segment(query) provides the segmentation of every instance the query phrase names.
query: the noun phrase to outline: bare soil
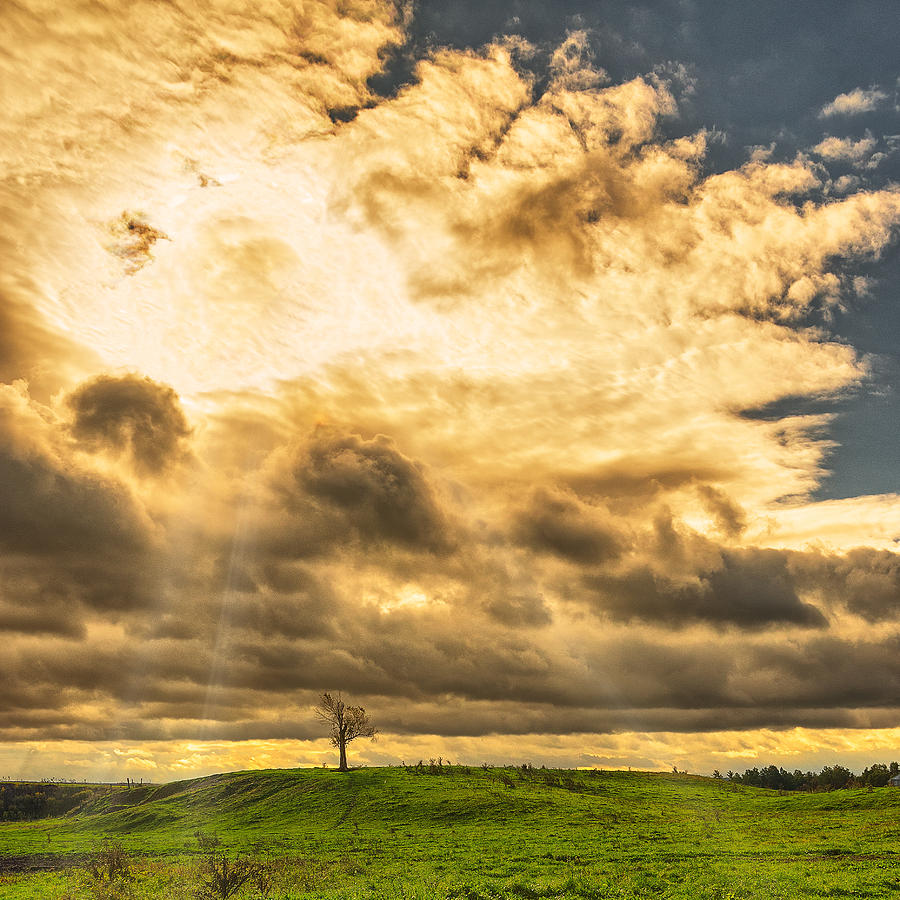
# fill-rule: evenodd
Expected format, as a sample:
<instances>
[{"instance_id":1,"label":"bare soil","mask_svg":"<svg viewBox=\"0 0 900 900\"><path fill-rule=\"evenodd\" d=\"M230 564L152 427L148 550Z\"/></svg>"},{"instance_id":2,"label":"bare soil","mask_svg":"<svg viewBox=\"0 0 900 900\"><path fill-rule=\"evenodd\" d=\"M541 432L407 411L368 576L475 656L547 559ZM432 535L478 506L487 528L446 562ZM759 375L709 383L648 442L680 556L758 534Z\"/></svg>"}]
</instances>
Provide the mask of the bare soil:
<instances>
[{"instance_id":1,"label":"bare soil","mask_svg":"<svg viewBox=\"0 0 900 900\"><path fill-rule=\"evenodd\" d=\"M34 872L57 871L85 865L88 858L86 854L26 854L22 855L6 855L0 856L0 875L25 873Z\"/></svg>"}]
</instances>

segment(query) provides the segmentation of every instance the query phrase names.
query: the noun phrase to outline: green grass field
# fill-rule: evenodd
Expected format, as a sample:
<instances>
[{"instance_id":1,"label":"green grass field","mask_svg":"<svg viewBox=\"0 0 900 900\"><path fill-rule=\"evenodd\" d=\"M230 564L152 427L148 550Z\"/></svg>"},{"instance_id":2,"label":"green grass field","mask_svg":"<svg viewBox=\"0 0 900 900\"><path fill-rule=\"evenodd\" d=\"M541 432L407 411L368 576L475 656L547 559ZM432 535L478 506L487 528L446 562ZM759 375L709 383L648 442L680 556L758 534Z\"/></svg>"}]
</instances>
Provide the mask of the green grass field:
<instances>
[{"instance_id":1,"label":"green grass field","mask_svg":"<svg viewBox=\"0 0 900 900\"><path fill-rule=\"evenodd\" d=\"M444 775L416 774L402 768L361 769L344 774L329 770L280 770L236 773L171 784L115 790L63 817L0 825L0 855L6 862L6 874L0 876L0 898L54 900L198 897L208 857L250 857L265 868L259 884L246 884L234 897L307 898L639 898L900 897L900 790L888 788L815 794L782 794L694 776L614 772L574 772L444 768ZM86 864L104 841L120 842L132 857L130 876L112 881L92 876ZM54 858L70 867L48 872L11 872L12 863L51 865ZM201 850L216 837L220 845Z\"/></svg>"}]
</instances>

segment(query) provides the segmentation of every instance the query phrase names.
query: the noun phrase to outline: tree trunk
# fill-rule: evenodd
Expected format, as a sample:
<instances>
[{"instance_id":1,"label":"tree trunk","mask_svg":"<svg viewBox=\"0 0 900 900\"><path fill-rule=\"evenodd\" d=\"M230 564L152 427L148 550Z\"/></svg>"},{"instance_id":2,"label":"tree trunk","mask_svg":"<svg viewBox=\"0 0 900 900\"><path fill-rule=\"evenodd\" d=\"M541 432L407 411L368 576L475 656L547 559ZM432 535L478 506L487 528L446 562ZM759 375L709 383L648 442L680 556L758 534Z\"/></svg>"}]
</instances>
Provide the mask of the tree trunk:
<instances>
[{"instance_id":1,"label":"tree trunk","mask_svg":"<svg viewBox=\"0 0 900 900\"><path fill-rule=\"evenodd\" d=\"M339 752L340 756L339 767L339 771L347 771L349 770L346 753L346 743L344 740L340 740L339 745Z\"/></svg>"}]
</instances>

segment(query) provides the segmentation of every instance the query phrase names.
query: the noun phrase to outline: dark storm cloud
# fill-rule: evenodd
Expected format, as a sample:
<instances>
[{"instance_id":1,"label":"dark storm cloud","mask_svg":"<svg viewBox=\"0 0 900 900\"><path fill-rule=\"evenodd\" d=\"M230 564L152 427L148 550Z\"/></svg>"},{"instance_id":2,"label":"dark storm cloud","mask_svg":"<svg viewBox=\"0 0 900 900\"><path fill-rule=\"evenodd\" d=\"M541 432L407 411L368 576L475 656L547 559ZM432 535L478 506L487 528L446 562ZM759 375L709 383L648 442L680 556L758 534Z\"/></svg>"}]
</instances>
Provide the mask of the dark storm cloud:
<instances>
[{"instance_id":1,"label":"dark storm cloud","mask_svg":"<svg viewBox=\"0 0 900 900\"><path fill-rule=\"evenodd\" d=\"M125 702L144 700L171 699L173 689L178 697L202 698L209 684L213 660L208 640L195 642L159 641L145 644L129 641L115 641L96 637L82 642L48 639L40 644L23 641L6 648L0 655L12 690L19 684L39 688L43 685L65 685L65 691L81 692L84 698L103 696ZM48 705L67 704L70 698L63 696Z\"/></svg>"},{"instance_id":2,"label":"dark storm cloud","mask_svg":"<svg viewBox=\"0 0 900 900\"><path fill-rule=\"evenodd\" d=\"M501 594L485 601L483 605L486 612L495 620L510 627L534 627L548 625L553 621L552 613L542 597L538 596L518 596L506 594Z\"/></svg>"},{"instance_id":3,"label":"dark storm cloud","mask_svg":"<svg viewBox=\"0 0 900 900\"><path fill-rule=\"evenodd\" d=\"M332 588L307 570L295 570L288 579L279 578L280 587L287 589L273 594L269 592L242 596L234 600L230 613L232 626L245 633L252 633L296 639L341 638L338 620L348 612L346 604ZM271 573L272 565L266 568Z\"/></svg>"},{"instance_id":4,"label":"dark storm cloud","mask_svg":"<svg viewBox=\"0 0 900 900\"><path fill-rule=\"evenodd\" d=\"M21 635L57 635L71 639L83 639L89 624L99 616L108 621L127 620L131 610L143 614L155 606L159 592L161 562L158 530L130 486L109 474L101 474L73 458L64 428L49 408L35 403L22 388L4 386L0 391L0 567L3 577L0 589L0 630Z\"/></svg>"},{"instance_id":5,"label":"dark storm cloud","mask_svg":"<svg viewBox=\"0 0 900 900\"><path fill-rule=\"evenodd\" d=\"M294 565L274 563L265 566L262 575L267 585L275 591L284 594L299 592L318 596L326 592L327 588L306 568ZM329 592L331 599L335 599Z\"/></svg>"},{"instance_id":6,"label":"dark storm cloud","mask_svg":"<svg viewBox=\"0 0 900 900\"><path fill-rule=\"evenodd\" d=\"M552 705L533 705L468 702L464 704L449 704L444 708L432 706L385 706L382 700L382 714L379 720L385 730L403 734L436 734L444 736L479 736L497 734L548 734L607 733L619 731L690 732L738 731L755 728L794 728L799 723L808 728L890 728L896 725L899 708L894 705L862 710L841 708L767 707L735 708L730 706L680 709L667 707L623 708L560 707Z\"/></svg>"},{"instance_id":7,"label":"dark storm cloud","mask_svg":"<svg viewBox=\"0 0 900 900\"><path fill-rule=\"evenodd\" d=\"M404 618L393 614L376 626L368 622L363 630L344 619L338 636L295 640L271 634L264 639L247 634L238 636L228 648L229 664L220 672L221 684L229 690L251 690L271 695L320 690L322 685L340 684L348 692L429 703L442 696L483 702L546 703L569 707L590 707L598 711L610 707L704 707L724 703L735 664L722 648L673 648L643 640L600 641L596 647L599 657L586 667L584 659L562 657L532 636L508 632L486 621L476 633L461 633L451 621L438 625L433 619L411 616Z\"/></svg>"},{"instance_id":8,"label":"dark storm cloud","mask_svg":"<svg viewBox=\"0 0 900 900\"><path fill-rule=\"evenodd\" d=\"M760 674L757 694L766 706L788 697L792 703L803 707L855 708L895 706L900 690L900 639L893 635L883 640L854 640L823 636L811 640L801 646L777 645L757 648L753 656L753 663Z\"/></svg>"},{"instance_id":9,"label":"dark storm cloud","mask_svg":"<svg viewBox=\"0 0 900 900\"><path fill-rule=\"evenodd\" d=\"M883 621L900 621L900 558L896 553L868 548L857 548L844 555L826 555L818 553L796 553L791 555L791 566L798 580L827 601L838 607L842 607L872 623Z\"/></svg>"},{"instance_id":10,"label":"dark storm cloud","mask_svg":"<svg viewBox=\"0 0 900 900\"><path fill-rule=\"evenodd\" d=\"M146 545L148 538L148 525L127 488L115 480L75 468L36 441L23 442L20 437L22 425L11 406L0 407L0 489L3 499L0 509L0 546L28 554L104 554L108 552L135 551Z\"/></svg>"},{"instance_id":11,"label":"dark storm cloud","mask_svg":"<svg viewBox=\"0 0 900 900\"><path fill-rule=\"evenodd\" d=\"M121 618L115 613L126 613L132 610L141 615L148 615L157 606L161 589L161 567L164 559L155 548L148 548L138 553L117 552L113 549L95 559L70 560L60 570L78 597L93 610L107 614L112 621Z\"/></svg>"},{"instance_id":12,"label":"dark storm cloud","mask_svg":"<svg viewBox=\"0 0 900 900\"><path fill-rule=\"evenodd\" d=\"M369 441L355 434L343 434L322 427L316 431L294 460L291 472L295 483L288 490L297 489L332 515L340 516L351 529L367 540L384 541L435 552L446 552L452 545L451 529L422 465L403 455L388 437L378 435Z\"/></svg>"},{"instance_id":13,"label":"dark storm cloud","mask_svg":"<svg viewBox=\"0 0 900 900\"><path fill-rule=\"evenodd\" d=\"M728 625L751 629L787 624L815 628L827 627L827 620L816 607L800 600L783 552L765 550L722 550L718 565L700 569L690 577L673 577L648 567L639 567L620 575L597 574L585 576L584 584L597 595L597 610L619 621L644 620L676 626L702 621L722 627Z\"/></svg>"},{"instance_id":14,"label":"dark storm cloud","mask_svg":"<svg viewBox=\"0 0 900 900\"><path fill-rule=\"evenodd\" d=\"M69 552L44 553L29 557L17 552L1 558L2 586L0 590L0 629L27 634L47 633L76 637L84 637L87 623L98 616L109 622L129 621L131 613L144 617L156 604L159 587L153 570L154 558L149 552L119 552L98 547L92 558L83 558Z\"/></svg>"},{"instance_id":15,"label":"dark storm cloud","mask_svg":"<svg viewBox=\"0 0 900 900\"><path fill-rule=\"evenodd\" d=\"M852 551L834 565L834 579L831 583L831 588L851 611L872 622L900 619L900 557L895 553L862 548Z\"/></svg>"},{"instance_id":16,"label":"dark storm cloud","mask_svg":"<svg viewBox=\"0 0 900 900\"><path fill-rule=\"evenodd\" d=\"M365 699L366 709L377 712L380 731L398 735L437 735L447 737L553 734L558 735L628 731L694 732L731 730L737 732L755 727L794 728L799 721L811 728L889 728L896 724L899 709L895 707L866 710L786 710L734 711L728 708L704 710L608 710L599 715L596 710L556 710L550 707L514 710L500 706L468 707L465 719L457 706L446 712L432 706L409 711L408 705L392 707L379 698ZM252 708L230 721L209 718L210 708L201 704L149 704L113 722L100 718L78 721L69 713L29 709L7 714L0 712L0 736L9 741L66 739L95 741L114 740L220 740L224 741L285 739L294 740L314 740L323 738L321 727L307 715L317 697L311 694L296 712L281 713L271 722L254 717ZM510 749L474 752L485 755L466 759L471 763ZM384 763L396 761L398 757L389 751ZM638 761L630 760L623 765L640 765ZM264 710L273 717L277 710Z\"/></svg>"},{"instance_id":17,"label":"dark storm cloud","mask_svg":"<svg viewBox=\"0 0 900 900\"><path fill-rule=\"evenodd\" d=\"M130 630L131 635L138 640L175 640L181 642L185 642L201 638L206 633L210 622L201 620L199 616L186 616L182 613L156 613L151 621L145 622L133 623Z\"/></svg>"},{"instance_id":18,"label":"dark storm cloud","mask_svg":"<svg viewBox=\"0 0 900 900\"><path fill-rule=\"evenodd\" d=\"M84 637L86 633L83 611L77 598L60 586L36 586L27 583L23 585L14 573L4 573L4 584L0 594L0 632L11 632L28 635L55 635L75 639Z\"/></svg>"},{"instance_id":19,"label":"dark storm cloud","mask_svg":"<svg viewBox=\"0 0 900 900\"><path fill-rule=\"evenodd\" d=\"M96 452L105 451L127 454L139 472L157 475L186 455L185 443L191 432L176 393L170 387L136 375L114 376L102 375L80 386L68 396L67 401L73 412L72 435L86 448Z\"/></svg>"},{"instance_id":20,"label":"dark storm cloud","mask_svg":"<svg viewBox=\"0 0 900 900\"><path fill-rule=\"evenodd\" d=\"M147 538L119 554L112 513L92 516L93 529L108 528L80 561L45 547L46 572L16 581L29 605L0 596L0 628L48 640L3 660L7 703L29 694L35 718L0 721L0 732L10 738L39 734L87 738L196 736L199 726L208 737L296 737L306 727L277 716L286 696L337 686L383 711L384 727L458 735L495 733L499 726L489 711L503 705L502 730L517 734L544 728L564 732L624 728L682 730L795 725L850 726L864 721L849 707L866 708L865 724L886 721L898 675L894 642L815 641L811 630L827 624L807 595L873 619L889 618L898 577L894 555L865 550L841 556L727 548L692 531L664 511L648 524L628 501L618 515L559 487L535 488L502 527L474 530L449 553L453 505L436 490L427 470L389 441L320 427L305 443L269 457L260 476L282 475L276 493L254 493L255 515L296 537L285 517L322 526L315 554L302 555L269 540L267 530L234 536L231 556L223 549L224 539L201 526L189 566L159 565L158 557L135 555ZM693 629L676 645L619 629L608 637L571 621L586 606L614 620ZM742 514L722 491L680 480L653 489L697 491L727 536L737 533ZM397 577L419 582L436 605L381 610L377 599L395 597ZM78 472L40 442L28 451L42 464L43 477L20 482L37 496L50 471ZM334 566L333 559L348 552L370 574L374 599L363 600L349 575L354 567ZM102 644L90 638L89 623L123 623L127 635ZM96 702L125 711L112 725L72 709ZM545 595L547 566L576 573L559 593ZM114 481L101 480L119 514L131 495ZM10 455L27 456L12 419L6 431ZM415 728L401 710L404 702L424 709ZM756 640L763 627L779 629L765 648ZM447 697L464 706L452 716L440 712ZM636 563L649 552L658 568ZM408 562L396 569L397 547ZM659 500L641 490L642 503Z\"/></svg>"},{"instance_id":21,"label":"dark storm cloud","mask_svg":"<svg viewBox=\"0 0 900 900\"><path fill-rule=\"evenodd\" d=\"M392 641L390 633L301 643L281 640L226 645L228 663L211 683L207 675L216 667L209 648L175 641L149 647L110 649L95 644L89 651L65 641L2 658L7 677L0 693L0 711L27 708L30 715L0 715L0 733L13 740L56 721L68 736L85 738L197 736L200 719L204 735L231 739L315 736L303 716L283 715L284 697L289 694L301 705L324 685L339 684L379 712L379 724L393 732L456 735L550 731L557 733L634 729L679 731L805 725L811 727L881 727L891 724L900 678L896 640L858 642L833 638L746 647L691 639L678 646L630 637L596 643L595 657L573 662L551 656L531 642L513 642L496 634L492 642L476 635L450 637L433 633L430 625L409 617ZM90 707L98 696L130 704L114 722L103 721Z\"/></svg>"},{"instance_id":22,"label":"dark storm cloud","mask_svg":"<svg viewBox=\"0 0 900 900\"><path fill-rule=\"evenodd\" d=\"M534 491L527 507L518 517L514 533L523 545L541 551L553 553L581 564L600 563L619 557L623 548L623 539L609 514L602 508L582 503L574 494L544 488Z\"/></svg>"},{"instance_id":23,"label":"dark storm cloud","mask_svg":"<svg viewBox=\"0 0 900 900\"><path fill-rule=\"evenodd\" d=\"M673 465L671 459L656 459L635 455L620 463L595 469L567 473L561 478L577 495L595 498L615 509L645 508L656 499L671 491L675 491L698 482L714 481L728 478L730 473L724 461L717 466L707 459L698 459L694 465L687 464Z\"/></svg>"}]
</instances>

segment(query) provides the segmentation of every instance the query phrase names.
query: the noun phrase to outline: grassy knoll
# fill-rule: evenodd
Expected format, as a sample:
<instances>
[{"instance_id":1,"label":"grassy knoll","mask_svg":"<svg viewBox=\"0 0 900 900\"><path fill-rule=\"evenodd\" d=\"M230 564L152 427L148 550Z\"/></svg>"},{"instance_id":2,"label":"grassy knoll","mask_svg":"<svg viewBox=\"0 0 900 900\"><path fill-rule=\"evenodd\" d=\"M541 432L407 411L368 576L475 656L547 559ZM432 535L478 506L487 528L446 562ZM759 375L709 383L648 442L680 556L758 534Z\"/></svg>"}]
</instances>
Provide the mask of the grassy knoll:
<instances>
[{"instance_id":1,"label":"grassy knoll","mask_svg":"<svg viewBox=\"0 0 900 900\"><path fill-rule=\"evenodd\" d=\"M236 773L160 786L115 790L62 817L0 825L0 856L25 866L61 860L72 868L40 873L9 872L0 877L0 897L12 900L194 898L203 880L202 867L210 856L249 857L265 865L262 878L238 891L237 898L466 898L660 898L900 897L900 790L888 788L815 794L784 794L686 775L461 769L444 767L444 775L418 774L399 768L357 770L346 774L325 770L282 770ZM135 856L130 877L109 882L76 865L111 839ZM213 834L220 844L210 851Z\"/></svg>"}]
</instances>

